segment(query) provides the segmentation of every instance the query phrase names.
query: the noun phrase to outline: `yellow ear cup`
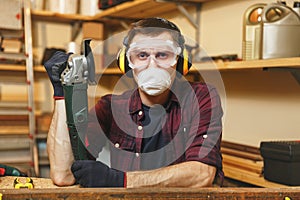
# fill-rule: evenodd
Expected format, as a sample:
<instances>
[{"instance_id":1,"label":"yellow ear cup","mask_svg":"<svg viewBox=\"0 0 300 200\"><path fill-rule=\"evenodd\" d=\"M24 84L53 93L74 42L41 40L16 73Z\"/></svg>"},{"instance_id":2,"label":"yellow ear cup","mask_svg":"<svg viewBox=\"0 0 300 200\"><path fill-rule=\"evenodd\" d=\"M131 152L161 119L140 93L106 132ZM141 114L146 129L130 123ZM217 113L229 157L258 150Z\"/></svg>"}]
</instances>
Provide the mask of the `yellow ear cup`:
<instances>
[{"instance_id":1,"label":"yellow ear cup","mask_svg":"<svg viewBox=\"0 0 300 200\"><path fill-rule=\"evenodd\" d=\"M183 52L183 68L182 72L184 76L185 75L188 73L190 65L189 67L189 56L188 52L184 47Z\"/></svg>"},{"instance_id":2,"label":"yellow ear cup","mask_svg":"<svg viewBox=\"0 0 300 200\"><path fill-rule=\"evenodd\" d=\"M121 72L125 74L126 72L125 60L126 58L126 48L122 48L119 53L118 60L118 65L121 71Z\"/></svg>"}]
</instances>

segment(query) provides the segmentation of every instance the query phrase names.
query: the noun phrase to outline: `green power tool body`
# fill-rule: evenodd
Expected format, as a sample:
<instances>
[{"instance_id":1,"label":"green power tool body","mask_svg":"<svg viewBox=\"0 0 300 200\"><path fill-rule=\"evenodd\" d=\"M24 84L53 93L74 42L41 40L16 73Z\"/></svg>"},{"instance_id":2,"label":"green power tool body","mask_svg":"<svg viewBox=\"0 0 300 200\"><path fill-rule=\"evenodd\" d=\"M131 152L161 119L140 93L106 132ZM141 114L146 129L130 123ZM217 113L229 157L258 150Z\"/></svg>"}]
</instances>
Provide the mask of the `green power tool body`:
<instances>
[{"instance_id":1,"label":"green power tool body","mask_svg":"<svg viewBox=\"0 0 300 200\"><path fill-rule=\"evenodd\" d=\"M87 129L88 117L88 104L87 89L89 84L96 84L95 79L95 66L94 59L90 45L91 39L87 39L83 41L83 55L78 55L74 54L70 55L66 69L61 73L61 79L64 91L66 114L67 122L72 149L74 156L74 160L84 160L89 158L89 154L86 148L84 143L85 139L85 134Z\"/></svg>"}]
</instances>

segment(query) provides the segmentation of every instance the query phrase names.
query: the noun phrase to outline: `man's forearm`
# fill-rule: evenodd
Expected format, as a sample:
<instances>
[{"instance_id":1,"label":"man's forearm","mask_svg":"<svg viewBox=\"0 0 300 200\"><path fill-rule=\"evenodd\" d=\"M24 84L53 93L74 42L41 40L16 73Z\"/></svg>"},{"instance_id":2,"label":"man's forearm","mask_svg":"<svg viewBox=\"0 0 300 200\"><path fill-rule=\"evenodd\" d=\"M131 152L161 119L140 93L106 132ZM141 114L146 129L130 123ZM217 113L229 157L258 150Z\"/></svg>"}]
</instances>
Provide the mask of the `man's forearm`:
<instances>
[{"instance_id":1,"label":"man's forearm","mask_svg":"<svg viewBox=\"0 0 300 200\"><path fill-rule=\"evenodd\" d=\"M212 166L199 162L195 161L186 162L170 166L154 170L145 171L127 172L127 188L146 187L207 187L211 186L215 176L216 172L216 168Z\"/></svg>"},{"instance_id":2,"label":"man's forearm","mask_svg":"<svg viewBox=\"0 0 300 200\"><path fill-rule=\"evenodd\" d=\"M70 143L70 140L66 122L65 104L64 100L56 100L55 103L54 113L48 134L47 143L47 149L49 157L50 165L50 176L53 182L58 185L61 186L71 185L74 184L75 180L71 171L70 168L74 160Z\"/></svg>"}]
</instances>

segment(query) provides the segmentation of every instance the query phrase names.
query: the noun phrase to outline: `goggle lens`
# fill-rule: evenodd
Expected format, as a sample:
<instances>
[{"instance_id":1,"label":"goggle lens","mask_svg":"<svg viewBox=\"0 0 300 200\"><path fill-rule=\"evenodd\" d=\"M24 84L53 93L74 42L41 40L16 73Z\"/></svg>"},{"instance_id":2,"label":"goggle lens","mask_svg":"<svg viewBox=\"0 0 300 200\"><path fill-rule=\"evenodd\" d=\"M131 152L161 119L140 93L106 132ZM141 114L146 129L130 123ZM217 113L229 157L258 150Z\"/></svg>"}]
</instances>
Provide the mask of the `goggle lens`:
<instances>
[{"instance_id":1,"label":"goggle lens","mask_svg":"<svg viewBox=\"0 0 300 200\"><path fill-rule=\"evenodd\" d=\"M127 57L129 64L130 67L134 69L135 68L144 68L150 65L151 60L152 60L159 66L164 68L168 68L176 64L177 60L177 55L180 53L181 49L180 47L176 47L173 43L169 43L172 41L162 41L166 44L162 44L160 43L159 45L154 43L146 45L144 43L138 44L140 43L135 43L131 45L127 52Z\"/></svg>"}]
</instances>

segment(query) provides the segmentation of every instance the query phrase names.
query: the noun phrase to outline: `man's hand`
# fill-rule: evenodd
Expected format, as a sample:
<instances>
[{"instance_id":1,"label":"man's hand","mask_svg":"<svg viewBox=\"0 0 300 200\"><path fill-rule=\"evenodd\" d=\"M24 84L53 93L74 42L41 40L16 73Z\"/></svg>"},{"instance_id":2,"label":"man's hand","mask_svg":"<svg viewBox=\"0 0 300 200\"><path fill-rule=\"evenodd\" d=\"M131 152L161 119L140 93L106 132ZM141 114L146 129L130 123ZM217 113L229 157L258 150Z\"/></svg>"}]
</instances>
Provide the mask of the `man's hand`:
<instances>
[{"instance_id":1,"label":"man's hand","mask_svg":"<svg viewBox=\"0 0 300 200\"><path fill-rule=\"evenodd\" d=\"M61 74L64 70L66 68L68 59L71 54L67 54L61 51L58 51L54 53L54 54L44 65L54 89L54 99L60 99L64 97L63 90L60 79Z\"/></svg>"},{"instance_id":2,"label":"man's hand","mask_svg":"<svg viewBox=\"0 0 300 200\"><path fill-rule=\"evenodd\" d=\"M110 168L101 162L100 161L86 160L79 160L74 162L71 168L71 170L75 178L77 183L84 187L125 187L125 185L124 180L126 176L125 172Z\"/></svg>"}]
</instances>

